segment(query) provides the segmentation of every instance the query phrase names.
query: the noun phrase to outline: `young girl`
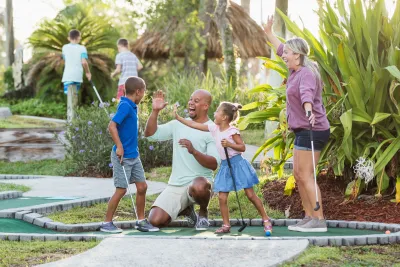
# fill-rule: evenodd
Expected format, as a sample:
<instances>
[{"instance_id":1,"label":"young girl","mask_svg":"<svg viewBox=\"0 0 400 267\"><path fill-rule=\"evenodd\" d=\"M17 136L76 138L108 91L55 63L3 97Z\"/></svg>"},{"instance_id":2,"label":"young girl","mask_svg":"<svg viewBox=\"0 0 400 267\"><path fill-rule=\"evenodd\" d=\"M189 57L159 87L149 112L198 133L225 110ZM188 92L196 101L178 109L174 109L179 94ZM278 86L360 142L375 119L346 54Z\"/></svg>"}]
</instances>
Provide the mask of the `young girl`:
<instances>
[{"instance_id":1,"label":"young girl","mask_svg":"<svg viewBox=\"0 0 400 267\"><path fill-rule=\"evenodd\" d=\"M189 127L204 131L209 131L215 140L217 148L221 157L222 161L219 171L215 179L213 190L219 193L219 200L220 208L223 220L223 224L221 228L217 229L215 233L221 234L230 232L229 212L227 202L228 196L230 191L234 191L233 182L227 162L224 150L226 146L231 164L234 177L236 184L237 190L244 189L246 195L256 208L263 219L264 231L266 235L272 234L272 224L270 219L267 215L261 201L254 192L253 186L259 183L256 172L249 162L240 155L245 151L245 145L240 136L239 130L231 125L236 121L239 115L239 111L241 105L228 102L222 102L214 114L215 124L211 124L207 125L184 119L177 114L177 107L175 106L174 112L177 120Z\"/></svg>"}]
</instances>

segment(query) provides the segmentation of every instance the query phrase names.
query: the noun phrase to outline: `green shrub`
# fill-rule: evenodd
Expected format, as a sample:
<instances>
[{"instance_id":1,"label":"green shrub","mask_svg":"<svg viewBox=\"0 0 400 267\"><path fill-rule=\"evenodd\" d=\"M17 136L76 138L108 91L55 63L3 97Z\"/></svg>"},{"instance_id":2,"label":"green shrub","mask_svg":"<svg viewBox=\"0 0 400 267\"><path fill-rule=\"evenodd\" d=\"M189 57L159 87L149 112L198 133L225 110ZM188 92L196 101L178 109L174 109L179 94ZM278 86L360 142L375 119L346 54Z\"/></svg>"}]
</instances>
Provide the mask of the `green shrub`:
<instances>
[{"instance_id":1,"label":"green shrub","mask_svg":"<svg viewBox=\"0 0 400 267\"><path fill-rule=\"evenodd\" d=\"M13 71L12 67L9 67L5 70L4 75L4 82L3 80L6 90L11 91L15 89L14 84Z\"/></svg>"},{"instance_id":2,"label":"green shrub","mask_svg":"<svg viewBox=\"0 0 400 267\"><path fill-rule=\"evenodd\" d=\"M76 111L76 119L67 125L67 129L65 133L61 133L62 136L58 136L59 140L67 140L63 143L66 149L67 164L69 168L76 170L77 175L92 175L94 174L106 176L112 173L112 166L110 160L110 154L114 143L108 131L108 125L110 120L106 115L103 108L99 107L98 103L94 102L91 106L78 108ZM146 171L155 167L171 165L172 159L172 142L156 142L150 143L143 135L146 123L150 110L146 102L140 106L139 117L139 132L138 143L141 160ZM167 122L172 118L164 111L160 116L160 123ZM111 118L116 110L116 105L110 105L105 102Z\"/></svg>"},{"instance_id":3,"label":"green shrub","mask_svg":"<svg viewBox=\"0 0 400 267\"><path fill-rule=\"evenodd\" d=\"M17 101L12 101L10 104L10 108L12 113L22 115L39 116L55 118L62 119L66 119L66 104L64 103L49 102L45 102L39 99L27 99L29 100Z\"/></svg>"}]
</instances>

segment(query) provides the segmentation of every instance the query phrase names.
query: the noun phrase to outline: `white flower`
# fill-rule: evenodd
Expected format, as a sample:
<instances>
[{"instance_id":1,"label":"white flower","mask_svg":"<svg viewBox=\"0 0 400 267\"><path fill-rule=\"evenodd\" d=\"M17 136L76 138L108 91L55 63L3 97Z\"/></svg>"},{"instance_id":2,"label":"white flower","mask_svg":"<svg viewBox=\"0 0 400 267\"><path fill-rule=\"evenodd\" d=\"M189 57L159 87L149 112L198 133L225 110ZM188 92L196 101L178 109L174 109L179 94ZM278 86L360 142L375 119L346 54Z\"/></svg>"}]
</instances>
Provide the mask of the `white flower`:
<instances>
[{"instance_id":1,"label":"white flower","mask_svg":"<svg viewBox=\"0 0 400 267\"><path fill-rule=\"evenodd\" d=\"M117 100L114 98L112 98L112 102L115 102Z\"/></svg>"},{"instance_id":2,"label":"white flower","mask_svg":"<svg viewBox=\"0 0 400 267\"><path fill-rule=\"evenodd\" d=\"M362 157L360 157L355 161L357 161L356 165L353 167L355 175L358 177L365 180L366 185L367 184L371 181L372 181L375 175L374 174L374 163L370 160L366 159Z\"/></svg>"}]
</instances>

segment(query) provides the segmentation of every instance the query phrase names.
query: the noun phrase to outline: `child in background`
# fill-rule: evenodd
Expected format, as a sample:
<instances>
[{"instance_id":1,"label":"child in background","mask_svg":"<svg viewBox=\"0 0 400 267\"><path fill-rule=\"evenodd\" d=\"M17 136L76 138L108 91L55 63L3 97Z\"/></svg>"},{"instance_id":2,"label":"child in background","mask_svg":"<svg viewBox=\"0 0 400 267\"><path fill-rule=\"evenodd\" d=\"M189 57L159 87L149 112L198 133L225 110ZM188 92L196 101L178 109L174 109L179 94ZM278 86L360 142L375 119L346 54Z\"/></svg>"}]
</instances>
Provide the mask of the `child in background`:
<instances>
[{"instance_id":1,"label":"child in background","mask_svg":"<svg viewBox=\"0 0 400 267\"><path fill-rule=\"evenodd\" d=\"M121 73L118 84L117 99L119 101L121 96L125 96L125 82L128 77L134 76L138 76L138 71L140 71L143 67L136 55L129 50L129 43L127 39L122 38L117 41L118 53L115 60L116 67L115 71L111 75L111 79L119 73Z\"/></svg>"},{"instance_id":2,"label":"child in background","mask_svg":"<svg viewBox=\"0 0 400 267\"><path fill-rule=\"evenodd\" d=\"M245 151L245 144L241 138L239 130L232 125L238 118L241 105L228 102L222 102L214 114L214 123L209 125L197 123L191 120L180 117L177 113L177 106L175 106L174 112L177 120L190 127L203 131L209 131L215 140L218 151L222 160L220 168L214 182L213 191L218 192L220 208L223 221L222 227L216 230L217 234L229 233L231 228L229 218L229 212L227 203L229 192L234 190L233 182L227 162L224 148L227 148L229 158L231 163L237 190L244 189L246 195L256 208L262 217L264 226L264 232L269 235L272 233L272 224L264 209L263 204L253 190L253 186L259 182L256 172L249 162L240 155Z\"/></svg>"},{"instance_id":3,"label":"child in background","mask_svg":"<svg viewBox=\"0 0 400 267\"><path fill-rule=\"evenodd\" d=\"M151 225L145 218L145 198L147 189L147 185L142 164L139 156L138 145L138 121L137 106L144 96L146 88L144 80L138 77L130 77L125 81L126 97L122 97L117 110L109 125L109 130L112 138L115 144L111 153L111 160L113 167L113 172L114 184L116 188L115 192L109 202L105 221L99 229L104 232L119 233L123 231L113 224L112 219L122 197L126 194L128 185L125 176L121 163L123 163L128 179L130 183L135 183L137 189L136 198L136 205L138 220L135 227L140 231L147 232L159 231L159 229Z\"/></svg>"},{"instance_id":4,"label":"child in background","mask_svg":"<svg viewBox=\"0 0 400 267\"><path fill-rule=\"evenodd\" d=\"M65 65L62 79L62 83L64 83L64 93L67 94L67 120L70 122L74 117L74 109L77 105L78 101L78 91L82 82L83 69L85 70L86 76L89 81L91 80L91 74L88 63L88 55L85 46L78 44L81 40L81 35L79 31L74 29L69 32L68 41L69 39L70 43L63 46L62 49L62 56L65 62Z\"/></svg>"}]
</instances>

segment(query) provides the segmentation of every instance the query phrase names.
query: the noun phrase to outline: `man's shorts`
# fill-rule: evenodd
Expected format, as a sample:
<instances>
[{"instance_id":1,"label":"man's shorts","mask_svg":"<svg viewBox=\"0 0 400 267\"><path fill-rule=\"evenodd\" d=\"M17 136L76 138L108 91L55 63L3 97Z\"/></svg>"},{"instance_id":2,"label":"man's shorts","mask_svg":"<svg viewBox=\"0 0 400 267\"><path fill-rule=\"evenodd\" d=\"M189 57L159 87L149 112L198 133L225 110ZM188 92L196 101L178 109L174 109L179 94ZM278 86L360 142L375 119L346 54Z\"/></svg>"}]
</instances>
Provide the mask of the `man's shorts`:
<instances>
[{"instance_id":1,"label":"man's shorts","mask_svg":"<svg viewBox=\"0 0 400 267\"><path fill-rule=\"evenodd\" d=\"M118 100L123 96L125 96L125 86L126 85L122 84L118 86L117 96L117 100Z\"/></svg>"},{"instance_id":2,"label":"man's shorts","mask_svg":"<svg viewBox=\"0 0 400 267\"><path fill-rule=\"evenodd\" d=\"M127 178L130 184L137 182L146 182L143 166L139 157L134 159L130 159L124 158L123 161ZM111 160L113 167L113 172L114 184L116 188L128 188L124 172L121 163L120 165L120 160L117 156L115 151L112 149L111 156Z\"/></svg>"},{"instance_id":3,"label":"man's shorts","mask_svg":"<svg viewBox=\"0 0 400 267\"><path fill-rule=\"evenodd\" d=\"M178 216L178 214L189 206L197 202L189 195L189 187L193 184L191 183L184 186L176 186L168 185L162 193L158 196L156 200L151 207L158 207L162 209L170 215L171 220L175 220Z\"/></svg>"}]
</instances>

